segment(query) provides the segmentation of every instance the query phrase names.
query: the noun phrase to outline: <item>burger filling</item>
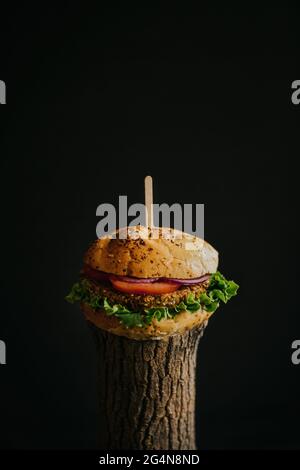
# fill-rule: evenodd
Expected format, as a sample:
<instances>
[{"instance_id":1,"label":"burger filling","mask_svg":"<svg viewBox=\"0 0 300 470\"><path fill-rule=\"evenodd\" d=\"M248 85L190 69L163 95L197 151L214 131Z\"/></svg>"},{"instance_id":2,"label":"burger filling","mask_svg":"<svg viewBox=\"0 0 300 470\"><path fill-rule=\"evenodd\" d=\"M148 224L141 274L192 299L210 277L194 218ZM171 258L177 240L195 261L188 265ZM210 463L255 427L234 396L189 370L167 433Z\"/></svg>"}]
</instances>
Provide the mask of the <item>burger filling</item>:
<instances>
[{"instance_id":1,"label":"burger filling","mask_svg":"<svg viewBox=\"0 0 300 470\"><path fill-rule=\"evenodd\" d=\"M238 286L235 282L226 280L220 272L204 276L193 283L189 280L174 280L162 279L148 280L129 279L125 280L120 277L100 272L97 276L91 274L91 270L84 269L80 281L74 285L66 298L70 303L81 302L87 304L95 310L105 311L108 316L115 315L126 327L147 327L154 319L159 320L172 318L182 311L195 312L202 308L208 312L213 313L219 306L220 302L226 303L233 296L237 294Z\"/></svg>"}]
</instances>

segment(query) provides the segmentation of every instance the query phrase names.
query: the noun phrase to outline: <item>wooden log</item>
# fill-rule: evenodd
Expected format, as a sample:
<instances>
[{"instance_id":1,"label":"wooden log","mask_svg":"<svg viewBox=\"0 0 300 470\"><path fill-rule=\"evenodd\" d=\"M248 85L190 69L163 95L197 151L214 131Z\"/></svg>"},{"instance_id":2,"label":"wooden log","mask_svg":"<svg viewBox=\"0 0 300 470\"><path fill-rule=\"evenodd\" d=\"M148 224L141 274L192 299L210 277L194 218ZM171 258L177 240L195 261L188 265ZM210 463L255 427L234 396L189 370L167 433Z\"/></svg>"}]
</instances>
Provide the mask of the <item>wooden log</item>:
<instances>
[{"instance_id":1,"label":"wooden log","mask_svg":"<svg viewBox=\"0 0 300 470\"><path fill-rule=\"evenodd\" d=\"M156 340L143 340L139 341L115 335L103 330L88 322L93 334L96 344L98 358L98 385L100 420L99 445L100 449L108 449L131 450L135 449L148 450L196 450L195 425L195 391L196 357L199 340L203 333L208 321L205 322L183 333Z\"/></svg>"}]
</instances>

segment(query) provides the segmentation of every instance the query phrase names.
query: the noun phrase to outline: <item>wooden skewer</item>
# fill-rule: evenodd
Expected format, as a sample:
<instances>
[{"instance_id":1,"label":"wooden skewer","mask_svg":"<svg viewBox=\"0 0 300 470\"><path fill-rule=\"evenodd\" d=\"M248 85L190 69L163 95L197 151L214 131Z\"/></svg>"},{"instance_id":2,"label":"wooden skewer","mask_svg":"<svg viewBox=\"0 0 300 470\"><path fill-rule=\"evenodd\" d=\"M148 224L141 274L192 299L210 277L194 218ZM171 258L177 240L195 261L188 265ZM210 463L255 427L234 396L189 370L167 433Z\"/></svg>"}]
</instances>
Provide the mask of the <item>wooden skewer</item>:
<instances>
[{"instance_id":1,"label":"wooden skewer","mask_svg":"<svg viewBox=\"0 0 300 470\"><path fill-rule=\"evenodd\" d=\"M150 176L146 176L144 181L145 183L145 201L146 221L146 227L150 228L150 230L153 226L153 184L152 177Z\"/></svg>"}]
</instances>

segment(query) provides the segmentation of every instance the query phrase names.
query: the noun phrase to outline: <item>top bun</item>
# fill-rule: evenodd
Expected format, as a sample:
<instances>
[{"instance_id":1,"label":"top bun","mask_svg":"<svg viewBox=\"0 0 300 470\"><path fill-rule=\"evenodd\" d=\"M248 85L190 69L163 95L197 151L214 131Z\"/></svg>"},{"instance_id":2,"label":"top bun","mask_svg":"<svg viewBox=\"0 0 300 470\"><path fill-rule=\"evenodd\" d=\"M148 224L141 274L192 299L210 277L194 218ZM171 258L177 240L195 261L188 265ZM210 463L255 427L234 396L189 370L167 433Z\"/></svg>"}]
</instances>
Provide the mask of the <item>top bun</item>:
<instances>
[{"instance_id":1,"label":"top bun","mask_svg":"<svg viewBox=\"0 0 300 470\"><path fill-rule=\"evenodd\" d=\"M96 240L90 247L84 257L84 262L91 268L116 275L129 276L140 278L149 278L158 277L187 279L196 278L208 273L216 272L218 265L218 252L204 240L178 230L167 228L147 228L140 226L121 228L110 235Z\"/></svg>"}]
</instances>

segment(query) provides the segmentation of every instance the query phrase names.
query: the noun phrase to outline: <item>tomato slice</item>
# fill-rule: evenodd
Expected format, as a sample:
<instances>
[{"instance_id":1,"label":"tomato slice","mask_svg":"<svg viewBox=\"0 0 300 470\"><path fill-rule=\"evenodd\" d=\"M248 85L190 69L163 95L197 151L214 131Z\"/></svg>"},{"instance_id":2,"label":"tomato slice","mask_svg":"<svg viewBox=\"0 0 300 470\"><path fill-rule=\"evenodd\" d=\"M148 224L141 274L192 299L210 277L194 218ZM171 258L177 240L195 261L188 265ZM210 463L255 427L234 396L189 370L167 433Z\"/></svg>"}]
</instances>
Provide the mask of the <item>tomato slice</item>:
<instances>
[{"instance_id":1,"label":"tomato slice","mask_svg":"<svg viewBox=\"0 0 300 470\"><path fill-rule=\"evenodd\" d=\"M119 291L126 293L133 294L140 294L159 295L173 292L177 290L180 286L178 284L167 282L142 283L137 283L127 282L111 278L111 282L114 288Z\"/></svg>"}]
</instances>

